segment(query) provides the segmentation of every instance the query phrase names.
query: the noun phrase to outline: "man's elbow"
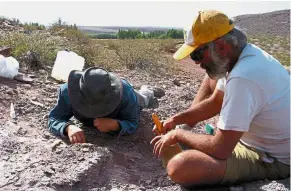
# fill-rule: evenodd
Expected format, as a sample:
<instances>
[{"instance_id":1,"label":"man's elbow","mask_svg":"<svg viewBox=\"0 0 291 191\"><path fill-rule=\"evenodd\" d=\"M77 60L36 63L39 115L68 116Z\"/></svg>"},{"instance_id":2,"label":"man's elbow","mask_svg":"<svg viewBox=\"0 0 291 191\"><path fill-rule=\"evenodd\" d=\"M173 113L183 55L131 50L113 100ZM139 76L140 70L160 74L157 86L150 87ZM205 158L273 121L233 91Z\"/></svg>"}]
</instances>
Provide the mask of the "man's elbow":
<instances>
[{"instance_id":1,"label":"man's elbow","mask_svg":"<svg viewBox=\"0 0 291 191\"><path fill-rule=\"evenodd\" d=\"M231 156L232 152L227 151L224 149L219 149L215 150L215 152L213 153L213 157L220 160L225 160Z\"/></svg>"}]
</instances>

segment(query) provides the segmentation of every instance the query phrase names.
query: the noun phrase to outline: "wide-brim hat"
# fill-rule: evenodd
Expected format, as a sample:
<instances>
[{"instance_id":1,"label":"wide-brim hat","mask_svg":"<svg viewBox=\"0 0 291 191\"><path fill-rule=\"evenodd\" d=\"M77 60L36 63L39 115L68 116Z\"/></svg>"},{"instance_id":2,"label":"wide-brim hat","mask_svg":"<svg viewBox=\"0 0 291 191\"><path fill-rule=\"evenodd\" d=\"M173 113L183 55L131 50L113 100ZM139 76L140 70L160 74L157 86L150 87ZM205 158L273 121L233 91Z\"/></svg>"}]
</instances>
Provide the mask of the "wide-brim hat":
<instances>
[{"instance_id":1,"label":"wide-brim hat","mask_svg":"<svg viewBox=\"0 0 291 191\"><path fill-rule=\"evenodd\" d=\"M96 67L92 67L85 70L84 72L75 70L71 71L69 75L68 82L68 93L71 106L79 113L84 116L90 118L94 118L103 117L108 115L114 111L120 105L122 97L122 92L123 88L121 80L116 74L109 72L102 68Z\"/></svg>"}]
</instances>

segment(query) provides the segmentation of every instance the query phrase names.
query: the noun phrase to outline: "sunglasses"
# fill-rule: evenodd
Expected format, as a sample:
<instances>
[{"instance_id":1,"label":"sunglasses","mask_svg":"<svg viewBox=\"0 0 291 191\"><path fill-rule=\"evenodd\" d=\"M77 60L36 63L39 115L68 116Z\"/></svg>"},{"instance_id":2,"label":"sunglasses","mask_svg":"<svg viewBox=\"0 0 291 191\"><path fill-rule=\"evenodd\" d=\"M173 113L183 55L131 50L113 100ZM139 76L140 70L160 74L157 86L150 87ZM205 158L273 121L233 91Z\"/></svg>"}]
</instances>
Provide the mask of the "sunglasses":
<instances>
[{"instance_id":1,"label":"sunglasses","mask_svg":"<svg viewBox=\"0 0 291 191\"><path fill-rule=\"evenodd\" d=\"M203 55L204 51L208 49L208 45L206 45L198 50L193 51L190 55L190 58L194 61L199 61L203 59Z\"/></svg>"}]
</instances>

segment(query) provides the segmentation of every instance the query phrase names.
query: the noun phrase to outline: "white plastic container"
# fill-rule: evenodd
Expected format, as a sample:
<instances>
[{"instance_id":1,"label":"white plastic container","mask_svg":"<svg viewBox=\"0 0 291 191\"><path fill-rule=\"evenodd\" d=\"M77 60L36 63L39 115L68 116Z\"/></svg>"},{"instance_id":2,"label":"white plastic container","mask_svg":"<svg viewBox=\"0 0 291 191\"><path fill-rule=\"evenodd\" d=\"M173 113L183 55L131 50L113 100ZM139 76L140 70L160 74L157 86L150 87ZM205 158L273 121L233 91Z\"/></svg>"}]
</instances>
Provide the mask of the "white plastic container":
<instances>
[{"instance_id":1,"label":"white plastic container","mask_svg":"<svg viewBox=\"0 0 291 191\"><path fill-rule=\"evenodd\" d=\"M51 77L61 81L67 82L69 74L72 70L83 70L84 65L85 63L85 59L82 57L71 51L59 51L56 58L53 69L52 70Z\"/></svg>"}]
</instances>

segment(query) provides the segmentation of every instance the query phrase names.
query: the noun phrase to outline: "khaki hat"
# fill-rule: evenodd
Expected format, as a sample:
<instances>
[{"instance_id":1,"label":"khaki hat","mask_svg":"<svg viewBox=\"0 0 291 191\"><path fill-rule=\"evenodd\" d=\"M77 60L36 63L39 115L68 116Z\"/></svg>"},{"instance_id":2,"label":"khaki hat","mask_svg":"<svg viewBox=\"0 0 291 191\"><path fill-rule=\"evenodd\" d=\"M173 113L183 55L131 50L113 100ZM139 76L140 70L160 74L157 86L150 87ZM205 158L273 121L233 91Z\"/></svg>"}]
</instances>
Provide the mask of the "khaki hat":
<instances>
[{"instance_id":1,"label":"khaki hat","mask_svg":"<svg viewBox=\"0 0 291 191\"><path fill-rule=\"evenodd\" d=\"M174 55L173 58L176 60L180 60L185 58L186 57L198 47L202 44L210 42L226 34L234 28L234 25L228 17L228 16L221 12L214 10L209 10L205 11L200 11L198 12L198 16L195 18L190 30L186 31L185 41L183 45L177 51Z\"/></svg>"},{"instance_id":2,"label":"khaki hat","mask_svg":"<svg viewBox=\"0 0 291 191\"><path fill-rule=\"evenodd\" d=\"M121 102L122 97L123 87L121 80L118 76L113 73L109 72L102 68L96 67L90 67L83 72L81 71L74 70L70 72L68 80L68 93L71 106L80 114L86 117L90 118L94 118L103 117L111 114L114 110L118 108Z\"/></svg>"}]
</instances>

